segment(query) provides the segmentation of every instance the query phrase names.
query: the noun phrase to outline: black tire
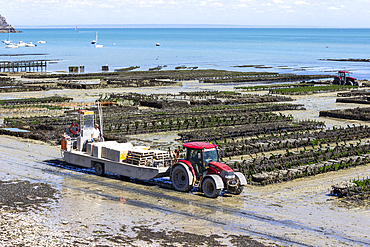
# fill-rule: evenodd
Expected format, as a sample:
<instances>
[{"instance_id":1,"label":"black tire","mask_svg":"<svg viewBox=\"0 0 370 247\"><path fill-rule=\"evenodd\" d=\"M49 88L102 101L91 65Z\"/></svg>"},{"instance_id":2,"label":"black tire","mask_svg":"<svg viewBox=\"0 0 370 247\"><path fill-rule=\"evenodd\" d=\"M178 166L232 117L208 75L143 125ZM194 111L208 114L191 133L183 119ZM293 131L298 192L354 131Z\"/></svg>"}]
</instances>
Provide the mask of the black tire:
<instances>
[{"instance_id":1,"label":"black tire","mask_svg":"<svg viewBox=\"0 0 370 247\"><path fill-rule=\"evenodd\" d=\"M211 198L215 198L219 196L221 192L221 189L216 189L216 184L213 178L209 177L205 178L202 184L202 190L205 196Z\"/></svg>"},{"instance_id":2,"label":"black tire","mask_svg":"<svg viewBox=\"0 0 370 247\"><path fill-rule=\"evenodd\" d=\"M173 187L178 191L187 192L191 190L192 188L192 186L188 184L190 183L191 184L189 179L188 172L184 169L186 169L184 166L180 165L176 165L173 169L171 175L171 179Z\"/></svg>"},{"instance_id":3,"label":"black tire","mask_svg":"<svg viewBox=\"0 0 370 247\"><path fill-rule=\"evenodd\" d=\"M337 78L334 78L333 84L336 85L341 85L341 83L340 79L336 77Z\"/></svg>"},{"instance_id":4,"label":"black tire","mask_svg":"<svg viewBox=\"0 0 370 247\"><path fill-rule=\"evenodd\" d=\"M94 168L95 172L95 174L99 176L103 176L105 171L104 170L104 165L100 163L96 163Z\"/></svg>"},{"instance_id":5,"label":"black tire","mask_svg":"<svg viewBox=\"0 0 370 247\"><path fill-rule=\"evenodd\" d=\"M236 175L236 178L235 178L237 181L238 186L236 187L232 187L228 188L228 191L230 194L237 195L241 194L244 188L244 186L242 185L240 185L240 181L238 177Z\"/></svg>"},{"instance_id":6,"label":"black tire","mask_svg":"<svg viewBox=\"0 0 370 247\"><path fill-rule=\"evenodd\" d=\"M344 85L346 85L353 86L353 82L349 80L347 80Z\"/></svg>"}]
</instances>

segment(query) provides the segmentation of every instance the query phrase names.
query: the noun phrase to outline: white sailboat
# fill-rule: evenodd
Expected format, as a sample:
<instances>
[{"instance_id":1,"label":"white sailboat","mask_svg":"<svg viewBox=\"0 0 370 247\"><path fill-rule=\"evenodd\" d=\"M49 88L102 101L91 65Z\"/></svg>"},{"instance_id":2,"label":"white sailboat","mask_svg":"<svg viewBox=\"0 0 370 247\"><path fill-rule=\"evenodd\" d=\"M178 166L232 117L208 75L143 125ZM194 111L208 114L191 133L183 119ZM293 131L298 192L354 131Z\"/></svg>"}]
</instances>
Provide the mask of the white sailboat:
<instances>
[{"instance_id":1,"label":"white sailboat","mask_svg":"<svg viewBox=\"0 0 370 247\"><path fill-rule=\"evenodd\" d=\"M10 45L11 44L10 35L10 28L8 31L8 40L3 40L2 42L6 44L6 45Z\"/></svg>"},{"instance_id":2,"label":"white sailboat","mask_svg":"<svg viewBox=\"0 0 370 247\"><path fill-rule=\"evenodd\" d=\"M98 43L98 32L96 32L96 40L93 41L94 42L95 41L94 46L95 44L95 48L102 48L103 46L103 45Z\"/></svg>"},{"instance_id":3,"label":"white sailboat","mask_svg":"<svg viewBox=\"0 0 370 247\"><path fill-rule=\"evenodd\" d=\"M18 46L16 44L12 43L6 43L5 46L5 48L18 48Z\"/></svg>"}]
</instances>

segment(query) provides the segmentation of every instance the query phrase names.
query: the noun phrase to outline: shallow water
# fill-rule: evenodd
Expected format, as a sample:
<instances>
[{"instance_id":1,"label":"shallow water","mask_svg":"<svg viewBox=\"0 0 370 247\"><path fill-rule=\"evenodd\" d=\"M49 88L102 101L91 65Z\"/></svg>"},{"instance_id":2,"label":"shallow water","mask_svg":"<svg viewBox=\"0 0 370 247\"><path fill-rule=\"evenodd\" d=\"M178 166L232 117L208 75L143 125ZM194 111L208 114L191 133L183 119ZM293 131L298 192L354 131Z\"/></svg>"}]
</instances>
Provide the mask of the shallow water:
<instances>
[{"instance_id":1,"label":"shallow water","mask_svg":"<svg viewBox=\"0 0 370 247\"><path fill-rule=\"evenodd\" d=\"M345 69L353 72L354 77L361 79L369 78L368 62L349 62L325 61L321 59L362 59L370 57L369 37L370 33L368 29L286 28L142 28L120 28L86 29L62 28L60 29L23 29L21 33L11 34L11 39L15 42L22 41L36 43L40 40L46 40L47 44L39 44L33 48L21 47L17 49L7 49L0 45L0 59L5 61L43 59L55 61L48 64L47 71L68 71L68 66L84 66L85 72L99 72L103 66L108 65L111 70L133 66L140 66L139 70L147 70L158 66L167 65L166 69L174 69L178 66L197 67L201 69L221 69L241 71L256 71L255 67L233 67L243 65L262 65L266 68L259 67L257 71L306 74L332 74L339 70ZM103 48L95 48L91 43L95 36L98 31L99 43L104 44ZM8 39L8 33L0 34L0 40ZM162 45L156 46L159 41Z\"/></svg>"},{"instance_id":2,"label":"shallow water","mask_svg":"<svg viewBox=\"0 0 370 247\"><path fill-rule=\"evenodd\" d=\"M3 128L1 129L7 130L13 132L30 132L27 130L25 130L17 128Z\"/></svg>"}]
</instances>

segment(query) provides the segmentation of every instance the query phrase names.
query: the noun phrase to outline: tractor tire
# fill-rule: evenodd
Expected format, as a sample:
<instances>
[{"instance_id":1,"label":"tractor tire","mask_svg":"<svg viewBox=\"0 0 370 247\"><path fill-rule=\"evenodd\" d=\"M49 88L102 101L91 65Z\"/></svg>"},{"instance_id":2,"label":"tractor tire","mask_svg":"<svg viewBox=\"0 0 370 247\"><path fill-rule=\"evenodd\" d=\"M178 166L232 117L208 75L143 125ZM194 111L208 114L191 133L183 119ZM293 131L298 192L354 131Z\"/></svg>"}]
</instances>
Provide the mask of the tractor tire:
<instances>
[{"instance_id":1,"label":"tractor tire","mask_svg":"<svg viewBox=\"0 0 370 247\"><path fill-rule=\"evenodd\" d=\"M190 181L190 179L194 179L190 177L189 178L188 172L184 169L187 169L182 165L176 165L173 169L171 174L171 178L172 184L176 191L187 192L191 190L192 188Z\"/></svg>"},{"instance_id":2,"label":"tractor tire","mask_svg":"<svg viewBox=\"0 0 370 247\"><path fill-rule=\"evenodd\" d=\"M104 165L100 163L96 163L94 167L95 174L99 176L103 176L105 171L104 170Z\"/></svg>"},{"instance_id":3,"label":"tractor tire","mask_svg":"<svg viewBox=\"0 0 370 247\"><path fill-rule=\"evenodd\" d=\"M206 177L203 182L202 185L202 190L205 196L209 198L215 198L219 196L221 192L221 189L216 189L216 184L214 180L210 177Z\"/></svg>"},{"instance_id":4,"label":"tractor tire","mask_svg":"<svg viewBox=\"0 0 370 247\"><path fill-rule=\"evenodd\" d=\"M348 80L347 80L344 85L346 85L353 86L353 85L352 81Z\"/></svg>"},{"instance_id":5,"label":"tractor tire","mask_svg":"<svg viewBox=\"0 0 370 247\"><path fill-rule=\"evenodd\" d=\"M230 194L237 195L241 194L244 188L244 186L242 185L240 185L240 181L238 177L236 175L236 179L237 181L238 187L232 187L228 188L228 191Z\"/></svg>"},{"instance_id":6,"label":"tractor tire","mask_svg":"<svg viewBox=\"0 0 370 247\"><path fill-rule=\"evenodd\" d=\"M336 85L341 85L341 80L340 79L336 77L337 78L334 78L333 84Z\"/></svg>"}]
</instances>

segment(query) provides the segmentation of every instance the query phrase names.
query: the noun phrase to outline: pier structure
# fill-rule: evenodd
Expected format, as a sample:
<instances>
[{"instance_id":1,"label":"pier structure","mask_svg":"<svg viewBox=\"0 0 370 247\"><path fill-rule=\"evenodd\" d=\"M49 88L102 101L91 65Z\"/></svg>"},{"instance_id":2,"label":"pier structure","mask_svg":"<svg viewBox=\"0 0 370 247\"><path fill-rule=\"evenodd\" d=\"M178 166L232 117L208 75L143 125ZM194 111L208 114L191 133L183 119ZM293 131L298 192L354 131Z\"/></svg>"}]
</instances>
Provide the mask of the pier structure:
<instances>
[{"instance_id":1,"label":"pier structure","mask_svg":"<svg viewBox=\"0 0 370 247\"><path fill-rule=\"evenodd\" d=\"M47 60L25 60L23 61L0 61L0 72L37 72L42 71L40 72L46 71L47 64Z\"/></svg>"}]
</instances>

